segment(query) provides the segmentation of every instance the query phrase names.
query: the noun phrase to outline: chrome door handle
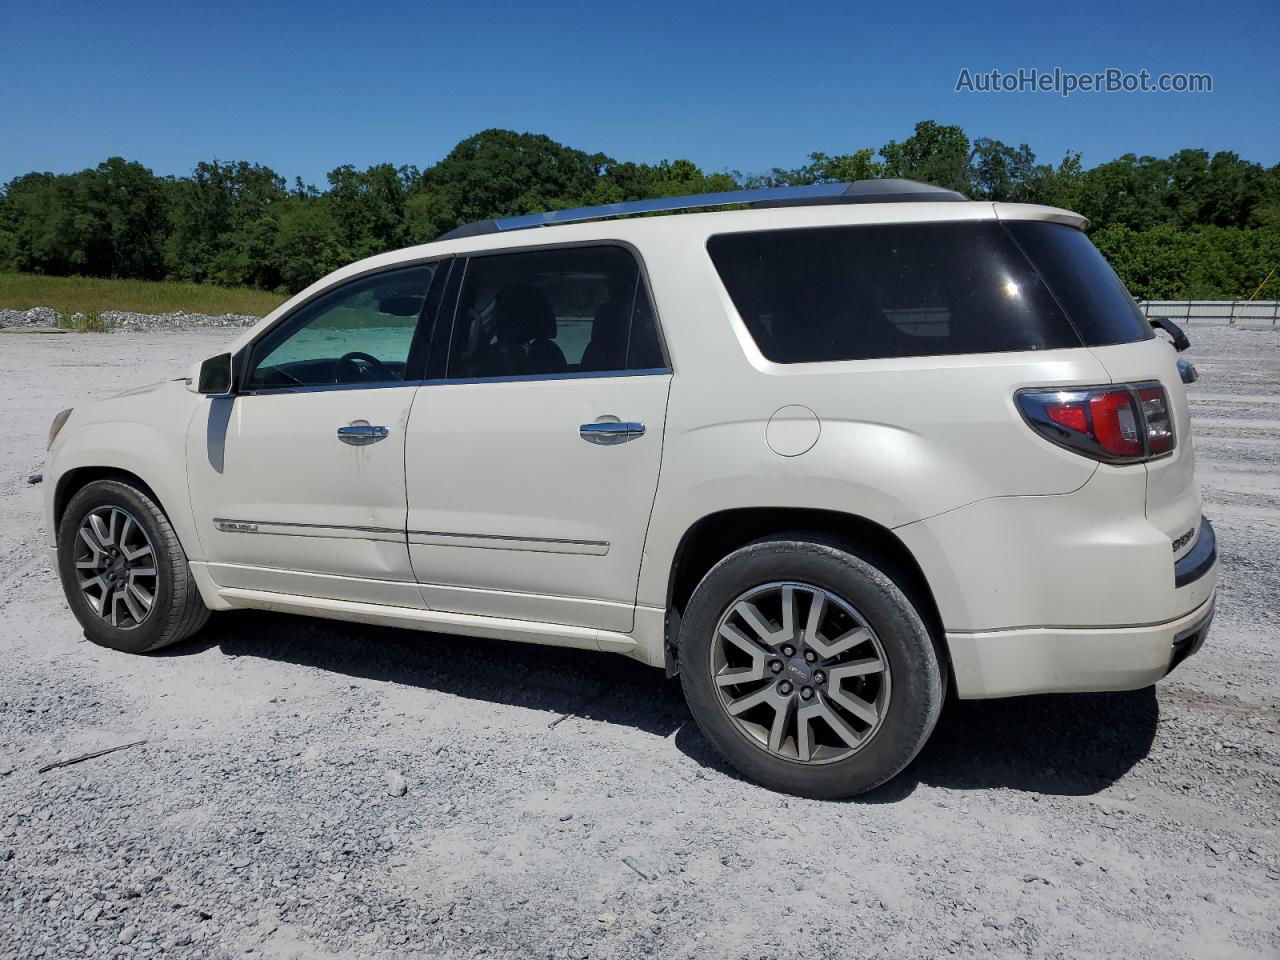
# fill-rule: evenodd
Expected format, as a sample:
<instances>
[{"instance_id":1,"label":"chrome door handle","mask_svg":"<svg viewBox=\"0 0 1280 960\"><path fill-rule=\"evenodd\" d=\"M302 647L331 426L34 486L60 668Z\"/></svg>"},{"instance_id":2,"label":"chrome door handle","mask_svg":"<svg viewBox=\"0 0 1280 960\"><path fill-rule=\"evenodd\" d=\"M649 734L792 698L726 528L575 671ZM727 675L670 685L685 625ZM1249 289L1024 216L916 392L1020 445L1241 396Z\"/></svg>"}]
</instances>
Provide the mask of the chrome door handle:
<instances>
[{"instance_id":1,"label":"chrome door handle","mask_svg":"<svg viewBox=\"0 0 1280 960\"><path fill-rule=\"evenodd\" d=\"M627 442L644 435L646 429L644 423L634 422L625 422L608 421L582 424L579 429L580 435L587 442L603 445L613 445Z\"/></svg>"},{"instance_id":2,"label":"chrome door handle","mask_svg":"<svg viewBox=\"0 0 1280 960\"><path fill-rule=\"evenodd\" d=\"M337 438L344 443L355 446L360 446L372 444L384 439L389 435L389 429L384 426L377 426L362 422L359 422L337 428Z\"/></svg>"}]
</instances>

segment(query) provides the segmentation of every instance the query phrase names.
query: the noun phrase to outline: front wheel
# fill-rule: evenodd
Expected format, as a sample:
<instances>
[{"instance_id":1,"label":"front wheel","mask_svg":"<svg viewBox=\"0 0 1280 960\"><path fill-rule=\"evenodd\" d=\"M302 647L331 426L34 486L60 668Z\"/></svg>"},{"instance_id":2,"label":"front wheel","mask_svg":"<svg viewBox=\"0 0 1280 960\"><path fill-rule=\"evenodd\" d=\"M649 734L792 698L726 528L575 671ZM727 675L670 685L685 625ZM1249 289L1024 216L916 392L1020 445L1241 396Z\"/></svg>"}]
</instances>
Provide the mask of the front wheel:
<instances>
[{"instance_id":1,"label":"front wheel","mask_svg":"<svg viewBox=\"0 0 1280 960\"><path fill-rule=\"evenodd\" d=\"M936 723L945 696L942 669L929 632L911 599L887 573L835 543L789 537L760 540L725 557L706 575L693 594L680 629L681 685L698 726L731 764L752 779L774 790L820 799L844 798L875 788L900 772L917 755Z\"/></svg>"},{"instance_id":2,"label":"front wheel","mask_svg":"<svg viewBox=\"0 0 1280 960\"><path fill-rule=\"evenodd\" d=\"M64 512L58 530L58 568L69 605L89 640L102 646L130 653L148 652L179 641L196 632L210 616L199 595L181 545L164 512L145 492L119 480L100 480L87 484L72 497Z\"/></svg>"}]
</instances>

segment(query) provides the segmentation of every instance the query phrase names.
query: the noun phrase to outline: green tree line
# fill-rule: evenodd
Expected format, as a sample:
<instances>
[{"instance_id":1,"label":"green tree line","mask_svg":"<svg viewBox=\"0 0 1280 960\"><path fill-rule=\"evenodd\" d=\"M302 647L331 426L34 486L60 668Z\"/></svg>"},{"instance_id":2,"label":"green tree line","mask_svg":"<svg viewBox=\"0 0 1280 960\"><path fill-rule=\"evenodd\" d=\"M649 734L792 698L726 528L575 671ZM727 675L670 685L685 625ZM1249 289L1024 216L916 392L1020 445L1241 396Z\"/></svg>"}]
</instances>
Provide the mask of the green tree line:
<instances>
[{"instance_id":1,"label":"green tree line","mask_svg":"<svg viewBox=\"0 0 1280 960\"><path fill-rule=\"evenodd\" d=\"M843 154L812 153L805 165L763 173L707 172L688 160L637 163L581 151L537 134L488 129L465 140L430 168L382 164L359 170L347 164L329 172L324 190L251 162L201 161L189 177L155 176L146 166L117 157L73 174L31 173L14 178L0 190L0 270L117 278L172 279L293 292L353 259L430 240L465 222L553 209L769 185L793 185L883 177L908 177L960 190L975 199L1049 204L1077 211L1091 220L1091 236L1136 295L1148 299L1248 297L1280 261L1280 164L1267 168L1229 153L1186 148L1166 158L1128 154L1086 170L1075 152L1055 164L1040 162L1029 146L969 136L958 126L923 121L908 138ZM1274 280L1261 296L1280 296L1280 281Z\"/></svg>"}]
</instances>

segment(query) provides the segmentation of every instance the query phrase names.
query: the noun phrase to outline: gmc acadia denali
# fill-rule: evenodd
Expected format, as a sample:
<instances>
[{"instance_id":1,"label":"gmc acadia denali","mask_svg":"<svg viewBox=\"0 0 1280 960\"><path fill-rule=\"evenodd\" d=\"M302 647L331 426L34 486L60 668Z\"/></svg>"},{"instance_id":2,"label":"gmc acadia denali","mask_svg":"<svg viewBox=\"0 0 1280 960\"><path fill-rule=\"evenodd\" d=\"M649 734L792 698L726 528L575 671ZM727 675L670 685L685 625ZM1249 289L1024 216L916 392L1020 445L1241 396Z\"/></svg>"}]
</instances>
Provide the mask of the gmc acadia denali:
<instances>
[{"instance_id":1,"label":"gmc acadia denali","mask_svg":"<svg viewBox=\"0 0 1280 960\"><path fill-rule=\"evenodd\" d=\"M356 262L311 285L182 379L61 412L52 425L46 476L48 530L69 603L91 641L137 654L186 638L215 610L250 608L620 653L680 676L692 714L710 741L743 773L770 788L813 797L847 797L883 783L908 765L932 731L949 685L959 698L1140 688L1158 680L1203 642L1214 607L1217 550L1197 492L1185 385L1195 374L1146 320L1084 232L1084 218L1056 208L983 202L913 181L881 180L645 201L470 224L428 244ZM636 216L733 204L740 209Z\"/></svg>"}]
</instances>

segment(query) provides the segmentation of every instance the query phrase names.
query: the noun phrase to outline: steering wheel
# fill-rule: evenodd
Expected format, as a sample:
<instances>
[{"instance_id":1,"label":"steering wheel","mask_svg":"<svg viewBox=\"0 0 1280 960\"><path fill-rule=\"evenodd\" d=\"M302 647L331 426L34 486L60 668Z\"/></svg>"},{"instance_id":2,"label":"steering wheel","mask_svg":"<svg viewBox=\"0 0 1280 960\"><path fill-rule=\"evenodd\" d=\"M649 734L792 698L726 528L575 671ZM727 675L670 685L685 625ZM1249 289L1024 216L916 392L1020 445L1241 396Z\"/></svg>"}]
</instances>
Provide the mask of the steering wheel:
<instances>
[{"instance_id":1,"label":"steering wheel","mask_svg":"<svg viewBox=\"0 0 1280 960\"><path fill-rule=\"evenodd\" d=\"M333 372L333 382L336 384L365 381L396 380L396 376L382 361L367 353L360 351L352 351L345 354L336 361ZM349 379L344 375L348 367L353 375Z\"/></svg>"}]
</instances>

